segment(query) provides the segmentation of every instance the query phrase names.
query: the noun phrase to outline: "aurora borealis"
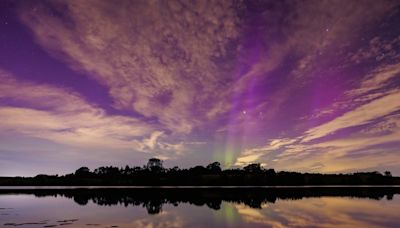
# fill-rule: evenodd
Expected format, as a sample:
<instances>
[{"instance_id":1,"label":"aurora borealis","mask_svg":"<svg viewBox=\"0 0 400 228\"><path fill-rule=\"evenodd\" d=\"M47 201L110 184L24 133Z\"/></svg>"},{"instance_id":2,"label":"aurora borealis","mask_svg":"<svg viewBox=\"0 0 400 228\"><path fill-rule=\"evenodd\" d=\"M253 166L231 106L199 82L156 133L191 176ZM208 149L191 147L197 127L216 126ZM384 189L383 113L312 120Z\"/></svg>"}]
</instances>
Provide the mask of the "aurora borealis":
<instances>
[{"instance_id":1,"label":"aurora borealis","mask_svg":"<svg viewBox=\"0 0 400 228\"><path fill-rule=\"evenodd\" d=\"M59 174L70 172L83 165L92 168L103 165L142 165L151 157L163 158L166 167L204 165L218 160L225 168L238 167L251 163L260 163L269 168L307 172L389 171L400 176L400 1L319 1L315 0L295 1L175 1L120 0L18 1L2 0L0 4L0 176L33 175L40 173Z\"/></svg>"}]
</instances>

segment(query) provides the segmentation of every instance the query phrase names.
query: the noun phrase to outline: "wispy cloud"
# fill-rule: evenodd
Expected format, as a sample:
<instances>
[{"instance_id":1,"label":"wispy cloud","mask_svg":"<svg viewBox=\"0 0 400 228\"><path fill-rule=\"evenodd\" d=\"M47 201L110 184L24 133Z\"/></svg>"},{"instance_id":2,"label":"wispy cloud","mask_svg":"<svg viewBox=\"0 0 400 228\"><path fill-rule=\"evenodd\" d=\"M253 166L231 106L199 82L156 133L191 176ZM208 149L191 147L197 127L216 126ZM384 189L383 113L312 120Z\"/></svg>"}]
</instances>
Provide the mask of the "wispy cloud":
<instances>
[{"instance_id":1,"label":"wispy cloud","mask_svg":"<svg viewBox=\"0 0 400 228\"><path fill-rule=\"evenodd\" d=\"M272 141L266 146L251 148L243 151L236 161L236 165L242 165L254 162L266 161L271 166L293 170L332 172L346 171L398 166L400 164L397 160L398 155L396 149L398 145L400 134L400 118L398 114L400 107L400 91L394 82L399 76L399 65L395 64L381 67L366 75L357 88L348 90L345 94L345 99L355 99L355 104L349 105L350 109L342 115L308 129L296 137L276 139ZM341 134L344 130L347 133Z\"/></svg>"},{"instance_id":2,"label":"wispy cloud","mask_svg":"<svg viewBox=\"0 0 400 228\"><path fill-rule=\"evenodd\" d=\"M0 98L7 100L7 104L0 105L0 115L2 120L0 124L0 129L31 136L48 139L59 143L77 146L120 148L130 148L133 150L139 146L134 139L149 135L154 131L154 127L141 121L132 117L113 115L109 115L103 110L89 103L84 99L75 93L67 90L47 85L40 85L25 81L18 81L9 74L1 70L0 77L2 83L0 86Z\"/></svg>"},{"instance_id":3,"label":"wispy cloud","mask_svg":"<svg viewBox=\"0 0 400 228\"><path fill-rule=\"evenodd\" d=\"M400 103L398 102L400 99L400 91L396 90L389 94L389 95L376 99L349 112L333 120L319 126L310 129L306 131L305 136L302 140L302 142L306 142L326 136L334 133L339 130L347 128L361 125L369 123L372 121L396 111L400 109Z\"/></svg>"},{"instance_id":4,"label":"wispy cloud","mask_svg":"<svg viewBox=\"0 0 400 228\"><path fill-rule=\"evenodd\" d=\"M286 146L286 145L290 145L296 142L298 140L294 139L290 139L285 138L281 139L275 139L270 142L269 145L260 148L256 148L248 149L243 152L240 157L238 157L235 163L236 166L242 166L250 163L255 162L261 158L262 157L268 155L268 153L274 152L279 149Z\"/></svg>"}]
</instances>

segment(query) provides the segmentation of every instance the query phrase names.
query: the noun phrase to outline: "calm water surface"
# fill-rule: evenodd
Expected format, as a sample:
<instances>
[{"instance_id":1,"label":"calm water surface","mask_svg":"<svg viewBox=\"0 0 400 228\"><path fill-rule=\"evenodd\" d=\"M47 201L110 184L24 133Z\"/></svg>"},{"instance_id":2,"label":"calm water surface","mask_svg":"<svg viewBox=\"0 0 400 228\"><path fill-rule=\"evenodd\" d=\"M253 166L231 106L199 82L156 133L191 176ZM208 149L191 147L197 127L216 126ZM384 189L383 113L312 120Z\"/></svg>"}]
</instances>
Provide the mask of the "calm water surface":
<instances>
[{"instance_id":1,"label":"calm water surface","mask_svg":"<svg viewBox=\"0 0 400 228\"><path fill-rule=\"evenodd\" d=\"M0 190L0 226L5 227L156 227L400 227L400 188L308 188L304 189L290 188L282 189L109 189L29 189Z\"/></svg>"}]
</instances>

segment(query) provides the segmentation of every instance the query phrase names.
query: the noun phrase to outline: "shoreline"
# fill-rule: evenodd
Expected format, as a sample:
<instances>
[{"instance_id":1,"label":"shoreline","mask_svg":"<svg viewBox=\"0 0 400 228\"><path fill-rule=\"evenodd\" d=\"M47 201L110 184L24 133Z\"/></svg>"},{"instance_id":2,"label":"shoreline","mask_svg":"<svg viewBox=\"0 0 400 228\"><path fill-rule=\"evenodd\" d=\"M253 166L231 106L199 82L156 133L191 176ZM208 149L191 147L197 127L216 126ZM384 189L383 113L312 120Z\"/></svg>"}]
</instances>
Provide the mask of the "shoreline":
<instances>
[{"instance_id":1,"label":"shoreline","mask_svg":"<svg viewBox=\"0 0 400 228\"><path fill-rule=\"evenodd\" d=\"M194 185L188 186L103 186L89 186L82 185L78 186L0 186L0 190L24 190L47 189L51 190L64 189L214 189L212 188L221 189L281 189L286 189L313 188L400 188L400 185L295 185L265 186L192 186Z\"/></svg>"}]
</instances>

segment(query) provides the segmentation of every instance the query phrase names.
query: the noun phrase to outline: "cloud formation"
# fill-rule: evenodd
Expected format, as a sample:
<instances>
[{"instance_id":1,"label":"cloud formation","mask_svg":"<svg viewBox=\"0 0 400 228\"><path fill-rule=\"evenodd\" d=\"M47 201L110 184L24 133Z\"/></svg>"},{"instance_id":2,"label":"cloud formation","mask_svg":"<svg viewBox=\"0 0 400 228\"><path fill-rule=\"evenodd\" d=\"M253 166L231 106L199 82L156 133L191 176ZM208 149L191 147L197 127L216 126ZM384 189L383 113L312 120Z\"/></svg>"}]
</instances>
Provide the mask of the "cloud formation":
<instances>
[{"instance_id":1,"label":"cloud formation","mask_svg":"<svg viewBox=\"0 0 400 228\"><path fill-rule=\"evenodd\" d=\"M293 170L328 172L343 172L355 170L364 170L377 169L385 167L390 168L399 166L397 149L399 144L400 130L400 117L398 113L400 109L400 91L396 82L400 75L399 64L380 67L367 74L357 87L346 91L344 100L332 104L336 112L338 104L346 104L353 100L352 104L347 105L347 111L341 115L306 130L301 134L291 138L275 139L265 146L247 149L237 158L235 165L243 165L254 162L267 161L269 165L277 167L286 167ZM326 110L332 110L332 107L327 107ZM312 119L317 117L311 115Z\"/></svg>"},{"instance_id":2,"label":"cloud formation","mask_svg":"<svg viewBox=\"0 0 400 228\"><path fill-rule=\"evenodd\" d=\"M366 124L378 118L392 113L400 109L400 103L398 102L400 99L400 91L396 90L389 94L380 98L374 100L351 111L331 121L311 129L307 130L306 135L302 141L306 142L329 135L339 130L355 126Z\"/></svg>"},{"instance_id":3,"label":"cloud formation","mask_svg":"<svg viewBox=\"0 0 400 228\"><path fill-rule=\"evenodd\" d=\"M2 120L0 124L0 128L4 131L14 132L35 137L43 138L64 144L79 146L118 148L122 148L135 150L139 146L135 138L139 138L153 133L154 127L150 125L132 117L113 115L109 115L103 110L89 103L77 94L64 89L46 85L40 85L25 81L18 81L8 73L0 70L0 78L2 82L0 86L0 99L7 100L9 104L0 106L0 116Z\"/></svg>"},{"instance_id":4,"label":"cloud formation","mask_svg":"<svg viewBox=\"0 0 400 228\"><path fill-rule=\"evenodd\" d=\"M0 46L0 80L0 127L11 138L25 137L43 140L69 147L100 148L121 151L120 162L133 153L146 159L142 154L168 159L181 166L193 165L194 161L205 164L215 159L227 166L241 166L254 162L281 169L325 172L395 166L398 128L400 55L400 32L398 28L399 4L394 1L377 2L372 0L349 2L344 0L332 1L181 1L121 1L117 4L109 1L81 0L61 1L18 1L8 6L15 21L14 26L4 27L5 35L0 37L4 45ZM9 146L2 146L0 150L9 151ZM115 158L114 153L103 158Z\"/></svg>"},{"instance_id":5,"label":"cloud formation","mask_svg":"<svg viewBox=\"0 0 400 228\"><path fill-rule=\"evenodd\" d=\"M53 54L68 62L72 67L89 73L92 77L108 87L116 108L136 111L148 117L155 117L169 129L179 133L189 133L196 124L208 116L214 116L221 112L225 112L224 106L214 104L210 99L219 97L225 86L225 82L230 80L229 69L236 52L233 41L240 35L236 25L239 19L234 9L235 5L229 1L200 1L196 2L164 1L124 1L116 8L112 2L104 1L66 1L64 2L53 2L48 5L37 4L21 9L21 18L32 30L38 41Z\"/></svg>"}]
</instances>

